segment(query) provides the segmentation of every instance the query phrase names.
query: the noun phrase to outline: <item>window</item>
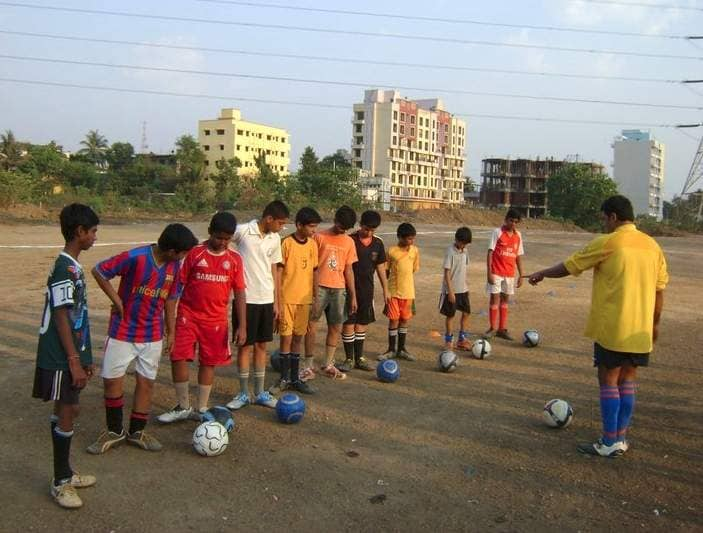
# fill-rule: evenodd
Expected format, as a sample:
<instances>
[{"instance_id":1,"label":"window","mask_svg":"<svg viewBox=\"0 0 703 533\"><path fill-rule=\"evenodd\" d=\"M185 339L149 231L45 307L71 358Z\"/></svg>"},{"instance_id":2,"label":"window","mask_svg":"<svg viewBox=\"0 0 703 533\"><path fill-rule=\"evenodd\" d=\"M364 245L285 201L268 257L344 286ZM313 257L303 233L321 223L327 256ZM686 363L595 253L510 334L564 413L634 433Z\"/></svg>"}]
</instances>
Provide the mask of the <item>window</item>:
<instances>
[{"instance_id":1,"label":"window","mask_svg":"<svg viewBox=\"0 0 703 533\"><path fill-rule=\"evenodd\" d=\"M415 177L411 176L409 178L409 185L413 185L414 183L414 178Z\"/></svg>"},{"instance_id":2,"label":"window","mask_svg":"<svg viewBox=\"0 0 703 533\"><path fill-rule=\"evenodd\" d=\"M397 123L394 122L393 125L392 129L394 133L397 132Z\"/></svg>"},{"instance_id":3,"label":"window","mask_svg":"<svg viewBox=\"0 0 703 533\"><path fill-rule=\"evenodd\" d=\"M363 137L356 137L355 142L358 145L363 144Z\"/></svg>"},{"instance_id":4,"label":"window","mask_svg":"<svg viewBox=\"0 0 703 533\"><path fill-rule=\"evenodd\" d=\"M397 120L398 118L398 113L397 111L393 111L393 120Z\"/></svg>"},{"instance_id":5,"label":"window","mask_svg":"<svg viewBox=\"0 0 703 533\"><path fill-rule=\"evenodd\" d=\"M403 135L404 135L405 131L405 129L404 125L401 124L400 127L400 134Z\"/></svg>"},{"instance_id":6,"label":"window","mask_svg":"<svg viewBox=\"0 0 703 533\"><path fill-rule=\"evenodd\" d=\"M356 120L364 120L364 112L362 111L357 111L356 114Z\"/></svg>"},{"instance_id":7,"label":"window","mask_svg":"<svg viewBox=\"0 0 703 533\"><path fill-rule=\"evenodd\" d=\"M246 146L245 149L246 152L248 152L250 148L249 146Z\"/></svg>"},{"instance_id":8,"label":"window","mask_svg":"<svg viewBox=\"0 0 703 533\"><path fill-rule=\"evenodd\" d=\"M246 136L250 136L250 133L247 129L245 132Z\"/></svg>"},{"instance_id":9,"label":"window","mask_svg":"<svg viewBox=\"0 0 703 533\"><path fill-rule=\"evenodd\" d=\"M210 135L210 131L209 129L205 129L204 131L204 135L208 136Z\"/></svg>"},{"instance_id":10,"label":"window","mask_svg":"<svg viewBox=\"0 0 703 533\"><path fill-rule=\"evenodd\" d=\"M208 145L204 145L203 148L204 151L208 151L210 150L210 146Z\"/></svg>"},{"instance_id":11,"label":"window","mask_svg":"<svg viewBox=\"0 0 703 533\"><path fill-rule=\"evenodd\" d=\"M280 153L281 157L285 157L285 152L282 152Z\"/></svg>"},{"instance_id":12,"label":"window","mask_svg":"<svg viewBox=\"0 0 703 533\"><path fill-rule=\"evenodd\" d=\"M392 138L392 143L393 145L397 145L397 138L398 137L394 136Z\"/></svg>"},{"instance_id":13,"label":"window","mask_svg":"<svg viewBox=\"0 0 703 533\"><path fill-rule=\"evenodd\" d=\"M415 136L415 129L416 128L412 127L410 129L410 134L411 136Z\"/></svg>"},{"instance_id":14,"label":"window","mask_svg":"<svg viewBox=\"0 0 703 533\"><path fill-rule=\"evenodd\" d=\"M361 161L357 161L356 163L356 167L358 168L362 168L362 163Z\"/></svg>"},{"instance_id":15,"label":"window","mask_svg":"<svg viewBox=\"0 0 703 533\"><path fill-rule=\"evenodd\" d=\"M223 129L218 129L216 131L218 136L219 135L223 135L225 134L225 130Z\"/></svg>"},{"instance_id":16,"label":"window","mask_svg":"<svg viewBox=\"0 0 703 533\"><path fill-rule=\"evenodd\" d=\"M405 113L401 112L400 116L400 120L403 121L405 121Z\"/></svg>"},{"instance_id":17,"label":"window","mask_svg":"<svg viewBox=\"0 0 703 533\"><path fill-rule=\"evenodd\" d=\"M411 115L410 118L410 120L411 124L415 124L415 115Z\"/></svg>"},{"instance_id":18,"label":"window","mask_svg":"<svg viewBox=\"0 0 703 533\"><path fill-rule=\"evenodd\" d=\"M209 161L207 160L205 160L204 163L205 166L208 166L209 165Z\"/></svg>"},{"instance_id":19,"label":"window","mask_svg":"<svg viewBox=\"0 0 703 533\"><path fill-rule=\"evenodd\" d=\"M271 135L267 135L267 140L270 141L272 140L272 136Z\"/></svg>"},{"instance_id":20,"label":"window","mask_svg":"<svg viewBox=\"0 0 703 533\"><path fill-rule=\"evenodd\" d=\"M360 124L356 124L355 127L355 133L361 133L362 131L362 125Z\"/></svg>"},{"instance_id":21,"label":"window","mask_svg":"<svg viewBox=\"0 0 703 533\"><path fill-rule=\"evenodd\" d=\"M283 143L287 142L286 141L285 137L281 137L281 142Z\"/></svg>"},{"instance_id":22,"label":"window","mask_svg":"<svg viewBox=\"0 0 703 533\"><path fill-rule=\"evenodd\" d=\"M221 144L219 145L220 151L224 151L225 145L223 144Z\"/></svg>"},{"instance_id":23,"label":"window","mask_svg":"<svg viewBox=\"0 0 703 533\"><path fill-rule=\"evenodd\" d=\"M237 135L243 135L244 133L242 129L238 129L237 131Z\"/></svg>"},{"instance_id":24,"label":"window","mask_svg":"<svg viewBox=\"0 0 703 533\"><path fill-rule=\"evenodd\" d=\"M354 152L354 157L361 157L361 149L355 149Z\"/></svg>"}]
</instances>

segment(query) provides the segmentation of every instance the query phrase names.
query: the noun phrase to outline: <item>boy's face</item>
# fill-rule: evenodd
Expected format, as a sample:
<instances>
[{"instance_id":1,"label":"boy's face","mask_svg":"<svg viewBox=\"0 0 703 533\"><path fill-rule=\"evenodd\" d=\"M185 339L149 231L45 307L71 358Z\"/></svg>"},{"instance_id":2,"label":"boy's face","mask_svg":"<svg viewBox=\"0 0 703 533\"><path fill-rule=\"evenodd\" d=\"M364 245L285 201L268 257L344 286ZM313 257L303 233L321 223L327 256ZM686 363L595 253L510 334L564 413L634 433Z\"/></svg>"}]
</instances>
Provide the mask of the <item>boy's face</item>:
<instances>
[{"instance_id":1,"label":"boy's face","mask_svg":"<svg viewBox=\"0 0 703 533\"><path fill-rule=\"evenodd\" d=\"M97 239L97 234L98 226L94 226L87 229L82 226L78 226L75 234L80 246L80 250L84 251L89 249L93 246Z\"/></svg>"},{"instance_id":2,"label":"boy's face","mask_svg":"<svg viewBox=\"0 0 703 533\"><path fill-rule=\"evenodd\" d=\"M278 233L283 230L288 220L287 218L279 219L273 218L272 216L268 216L263 219L264 225L265 233Z\"/></svg>"},{"instance_id":3,"label":"boy's face","mask_svg":"<svg viewBox=\"0 0 703 533\"><path fill-rule=\"evenodd\" d=\"M463 251L468 244L458 240L455 240L455 248L459 251Z\"/></svg>"},{"instance_id":4,"label":"boy's face","mask_svg":"<svg viewBox=\"0 0 703 533\"><path fill-rule=\"evenodd\" d=\"M506 218L504 222L505 228L509 231L515 231L516 228L520 221L520 219L516 218Z\"/></svg>"},{"instance_id":5,"label":"boy's face","mask_svg":"<svg viewBox=\"0 0 703 533\"><path fill-rule=\"evenodd\" d=\"M208 242L208 246L212 251L217 252L221 252L227 249L231 241L233 234L228 233L224 232L214 232L210 234Z\"/></svg>"},{"instance_id":6,"label":"boy's face","mask_svg":"<svg viewBox=\"0 0 703 533\"><path fill-rule=\"evenodd\" d=\"M373 237L374 234L377 228L375 227L368 226L364 225L361 225L359 230L358 232L360 237L363 238L368 238Z\"/></svg>"},{"instance_id":7,"label":"boy's face","mask_svg":"<svg viewBox=\"0 0 703 533\"><path fill-rule=\"evenodd\" d=\"M318 226L317 222L313 224L309 224L305 225L301 224L296 224L296 228L299 234L300 235L306 238L310 238L316 233Z\"/></svg>"},{"instance_id":8,"label":"boy's face","mask_svg":"<svg viewBox=\"0 0 703 533\"><path fill-rule=\"evenodd\" d=\"M412 236L408 236L399 238L399 245L402 247L408 247L414 244L414 242L416 237L417 236L413 235Z\"/></svg>"}]
</instances>

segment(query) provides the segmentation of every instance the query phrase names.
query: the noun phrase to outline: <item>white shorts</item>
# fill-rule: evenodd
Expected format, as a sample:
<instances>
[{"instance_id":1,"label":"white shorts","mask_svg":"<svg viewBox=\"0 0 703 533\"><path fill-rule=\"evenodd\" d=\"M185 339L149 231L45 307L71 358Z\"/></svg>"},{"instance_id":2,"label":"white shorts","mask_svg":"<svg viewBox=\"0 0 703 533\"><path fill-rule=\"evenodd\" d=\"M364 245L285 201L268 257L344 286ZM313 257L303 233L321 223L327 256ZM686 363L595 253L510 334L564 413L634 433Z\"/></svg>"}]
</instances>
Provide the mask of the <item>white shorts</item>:
<instances>
[{"instance_id":1,"label":"white shorts","mask_svg":"<svg viewBox=\"0 0 703 533\"><path fill-rule=\"evenodd\" d=\"M122 377L126 374L127 368L132 361L136 359L135 369L137 373L146 378L152 380L156 379L163 344L162 340L144 343L134 343L123 341L108 337L106 341L101 374L102 378L112 379Z\"/></svg>"},{"instance_id":2,"label":"white shorts","mask_svg":"<svg viewBox=\"0 0 703 533\"><path fill-rule=\"evenodd\" d=\"M505 277L494 275L494 284L486 283L486 290L487 294L497 294L502 293L510 295L513 295L515 291L515 277Z\"/></svg>"}]
</instances>

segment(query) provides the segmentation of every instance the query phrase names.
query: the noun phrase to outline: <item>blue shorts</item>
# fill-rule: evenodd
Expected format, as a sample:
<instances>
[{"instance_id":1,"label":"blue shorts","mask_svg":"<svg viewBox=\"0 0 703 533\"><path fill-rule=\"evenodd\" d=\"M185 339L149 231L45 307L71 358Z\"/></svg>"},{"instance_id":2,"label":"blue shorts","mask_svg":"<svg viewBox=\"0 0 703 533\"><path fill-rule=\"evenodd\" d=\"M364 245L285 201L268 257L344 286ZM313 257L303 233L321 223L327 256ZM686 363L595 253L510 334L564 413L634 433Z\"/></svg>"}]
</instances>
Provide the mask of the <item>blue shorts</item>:
<instances>
[{"instance_id":1,"label":"blue shorts","mask_svg":"<svg viewBox=\"0 0 703 533\"><path fill-rule=\"evenodd\" d=\"M613 351L605 348L598 343L594 343L593 367L597 367L602 365L609 369L629 365L636 367L639 366L648 366L649 358L649 353L633 353Z\"/></svg>"}]
</instances>

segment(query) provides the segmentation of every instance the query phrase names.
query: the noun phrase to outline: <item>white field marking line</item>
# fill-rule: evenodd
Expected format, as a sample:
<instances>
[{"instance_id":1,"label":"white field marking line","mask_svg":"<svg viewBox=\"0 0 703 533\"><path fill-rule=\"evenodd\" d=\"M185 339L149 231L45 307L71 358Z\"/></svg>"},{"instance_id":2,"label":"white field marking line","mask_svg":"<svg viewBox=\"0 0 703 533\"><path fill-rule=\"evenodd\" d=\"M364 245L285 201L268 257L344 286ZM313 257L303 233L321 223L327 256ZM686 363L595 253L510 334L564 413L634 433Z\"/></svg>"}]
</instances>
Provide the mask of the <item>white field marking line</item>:
<instances>
[{"instance_id":1,"label":"white field marking line","mask_svg":"<svg viewBox=\"0 0 703 533\"><path fill-rule=\"evenodd\" d=\"M65 247L65 245L0 245L0 249L61 249ZM94 247L103 247L123 245L128 245L149 244L154 241L140 241L138 242L123 242L101 243L97 243L92 246Z\"/></svg>"}]
</instances>

